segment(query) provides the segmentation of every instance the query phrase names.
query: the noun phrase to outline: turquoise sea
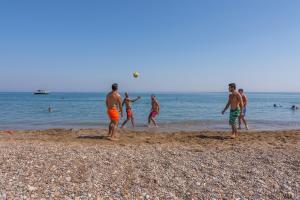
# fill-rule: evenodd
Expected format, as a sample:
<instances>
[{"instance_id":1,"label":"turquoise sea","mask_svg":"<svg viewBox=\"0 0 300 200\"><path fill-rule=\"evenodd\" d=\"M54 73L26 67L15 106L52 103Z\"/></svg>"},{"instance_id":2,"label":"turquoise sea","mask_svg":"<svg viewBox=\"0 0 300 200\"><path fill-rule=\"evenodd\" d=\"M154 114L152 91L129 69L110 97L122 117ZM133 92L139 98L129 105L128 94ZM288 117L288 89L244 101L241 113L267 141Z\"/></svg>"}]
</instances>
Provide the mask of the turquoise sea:
<instances>
[{"instance_id":1,"label":"turquoise sea","mask_svg":"<svg viewBox=\"0 0 300 200\"><path fill-rule=\"evenodd\" d=\"M101 128L106 127L108 120L106 113L104 93L53 93L46 95L34 95L31 93L0 93L0 129L36 129L59 128ZM158 117L157 120L162 130L198 130L209 129L226 130L229 128L227 122L228 112L223 116L221 112L227 102L228 93L156 93L157 97L161 105L161 113ZM249 102L247 110L247 117L251 129L258 130L300 129L300 110L293 111L289 108L294 104L300 106L300 93L248 93ZM137 129L143 129L147 123L147 118L150 108L150 93L130 93L131 98L141 95L142 99L133 104L133 108L137 125ZM49 104L53 109L53 112L49 113L48 108ZM282 107L273 108L274 103Z\"/></svg>"}]
</instances>

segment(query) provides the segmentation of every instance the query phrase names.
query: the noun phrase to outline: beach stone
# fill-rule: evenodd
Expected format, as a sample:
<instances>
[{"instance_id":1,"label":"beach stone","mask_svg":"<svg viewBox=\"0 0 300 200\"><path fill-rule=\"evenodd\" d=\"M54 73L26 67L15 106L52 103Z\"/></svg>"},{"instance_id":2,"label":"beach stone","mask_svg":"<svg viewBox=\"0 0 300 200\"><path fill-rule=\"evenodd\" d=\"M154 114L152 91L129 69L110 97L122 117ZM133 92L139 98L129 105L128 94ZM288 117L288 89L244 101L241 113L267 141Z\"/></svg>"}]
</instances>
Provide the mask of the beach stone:
<instances>
[{"instance_id":1,"label":"beach stone","mask_svg":"<svg viewBox=\"0 0 300 200\"><path fill-rule=\"evenodd\" d=\"M66 181L70 182L72 179L71 177L66 177Z\"/></svg>"},{"instance_id":2,"label":"beach stone","mask_svg":"<svg viewBox=\"0 0 300 200\"><path fill-rule=\"evenodd\" d=\"M0 200L7 200L7 198L6 193L2 192L4 193L0 193Z\"/></svg>"},{"instance_id":3,"label":"beach stone","mask_svg":"<svg viewBox=\"0 0 300 200\"><path fill-rule=\"evenodd\" d=\"M31 191L36 191L37 189L37 187L32 186L28 185L28 190Z\"/></svg>"}]
</instances>

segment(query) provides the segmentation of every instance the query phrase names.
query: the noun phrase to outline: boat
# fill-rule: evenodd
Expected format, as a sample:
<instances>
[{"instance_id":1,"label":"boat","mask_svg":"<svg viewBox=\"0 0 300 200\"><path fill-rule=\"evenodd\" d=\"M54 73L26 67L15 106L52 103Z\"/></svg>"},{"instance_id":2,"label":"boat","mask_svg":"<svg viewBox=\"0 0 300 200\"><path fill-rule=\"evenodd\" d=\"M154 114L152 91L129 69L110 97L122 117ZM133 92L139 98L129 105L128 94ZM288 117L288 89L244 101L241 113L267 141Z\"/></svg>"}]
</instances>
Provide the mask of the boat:
<instances>
[{"instance_id":1,"label":"boat","mask_svg":"<svg viewBox=\"0 0 300 200\"><path fill-rule=\"evenodd\" d=\"M37 91L33 93L36 95L47 95L50 93L48 91L44 90L37 90Z\"/></svg>"}]
</instances>

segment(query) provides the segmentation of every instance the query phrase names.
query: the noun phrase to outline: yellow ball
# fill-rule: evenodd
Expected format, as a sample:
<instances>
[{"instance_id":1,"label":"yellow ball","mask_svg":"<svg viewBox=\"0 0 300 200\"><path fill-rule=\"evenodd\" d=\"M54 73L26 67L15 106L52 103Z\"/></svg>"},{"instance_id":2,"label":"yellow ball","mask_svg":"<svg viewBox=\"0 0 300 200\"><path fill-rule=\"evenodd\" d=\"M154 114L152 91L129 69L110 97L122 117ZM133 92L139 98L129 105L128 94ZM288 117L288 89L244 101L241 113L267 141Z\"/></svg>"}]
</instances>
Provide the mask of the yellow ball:
<instances>
[{"instance_id":1,"label":"yellow ball","mask_svg":"<svg viewBox=\"0 0 300 200\"><path fill-rule=\"evenodd\" d=\"M134 72L133 75L134 78L138 78L139 77L139 73L138 72Z\"/></svg>"}]
</instances>

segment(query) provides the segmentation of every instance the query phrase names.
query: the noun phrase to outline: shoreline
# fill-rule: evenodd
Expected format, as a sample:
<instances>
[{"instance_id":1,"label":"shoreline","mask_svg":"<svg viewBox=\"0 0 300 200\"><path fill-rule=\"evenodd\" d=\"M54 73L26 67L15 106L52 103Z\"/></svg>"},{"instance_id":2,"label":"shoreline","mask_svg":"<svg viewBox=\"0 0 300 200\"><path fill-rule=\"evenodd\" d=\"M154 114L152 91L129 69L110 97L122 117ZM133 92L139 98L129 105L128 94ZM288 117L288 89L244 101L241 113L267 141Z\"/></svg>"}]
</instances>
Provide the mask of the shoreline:
<instances>
[{"instance_id":1,"label":"shoreline","mask_svg":"<svg viewBox=\"0 0 300 200\"><path fill-rule=\"evenodd\" d=\"M148 128L147 124L140 123L136 124L136 128L132 128L130 125L124 129L135 132L151 132L153 131L161 133L189 132L200 132L204 131L213 132L221 132L232 131L228 124L227 120L223 121L206 120L200 121L196 121L192 121L174 122L159 123L159 128L152 127ZM71 130L69 129L78 130L103 130L108 128L108 122L99 124L95 122L91 125L77 125L76 123L68 125L43 125L45 124L37 125L32 125L4 126L0 127L0 131L10 130L21 131L42 131L58 129L63 130ZM259 123L249 120L248 119L249 130L245 130L244 126L240 131L255 132L266 132L289 131L300 131L300 124L297 122L280 122L276 121L270 122L268 121ZM119 126L118 130L122 129Z\"/></svg>"},{"instance_id":2,"label":"shoreline","mask_svg":"<svg viewBox=\"0 0 300 200\"><path fill-rule=\"evenodd\" d=\"M300 131L277 131L243 132L235 139L230 139L230 132L218 131L179 132L173 133L159 133L151 131L145 132L126 130L119 132L120 141L110 141L106 139L107 129L50 129L49 130L15 131L11 134L0 131L0 196L9 199L139 199L294 199L300 198Z\"/></svg>"},{"instance_id":3,"label":"shoreline","mask_svg":"<svg viewBox=\"0 0 300 200\"><path fill-rule=\"evenodd\" d=\"M162 143L177 142L190 144L192 142L203 142L201 139L209 138L224 141L236 140L242 142L242 141L255 140L258 138L268 139L284 137L292 137L300 140L300 129L274 130L276 131L264 130L240 130L237 138L233 139L230 136L232 131L228 130L213 130L207 129L196 131L165 131L161 128L151 128L134 130L130 128L126 129L118 129L117 136L119 140L113 142L120 143L124 142L129 144L137 142L143 143L141 142L149 141ZM49 128L51 129L31 130L0 130L0 142L11 140L46 141L50 142L54 141L59 142L86 142L84 141L94 142L98 144L105 142L111 143L111 141L106 138L108 130L103 128L69 128Z\"/></svg>"}]
</instances>

